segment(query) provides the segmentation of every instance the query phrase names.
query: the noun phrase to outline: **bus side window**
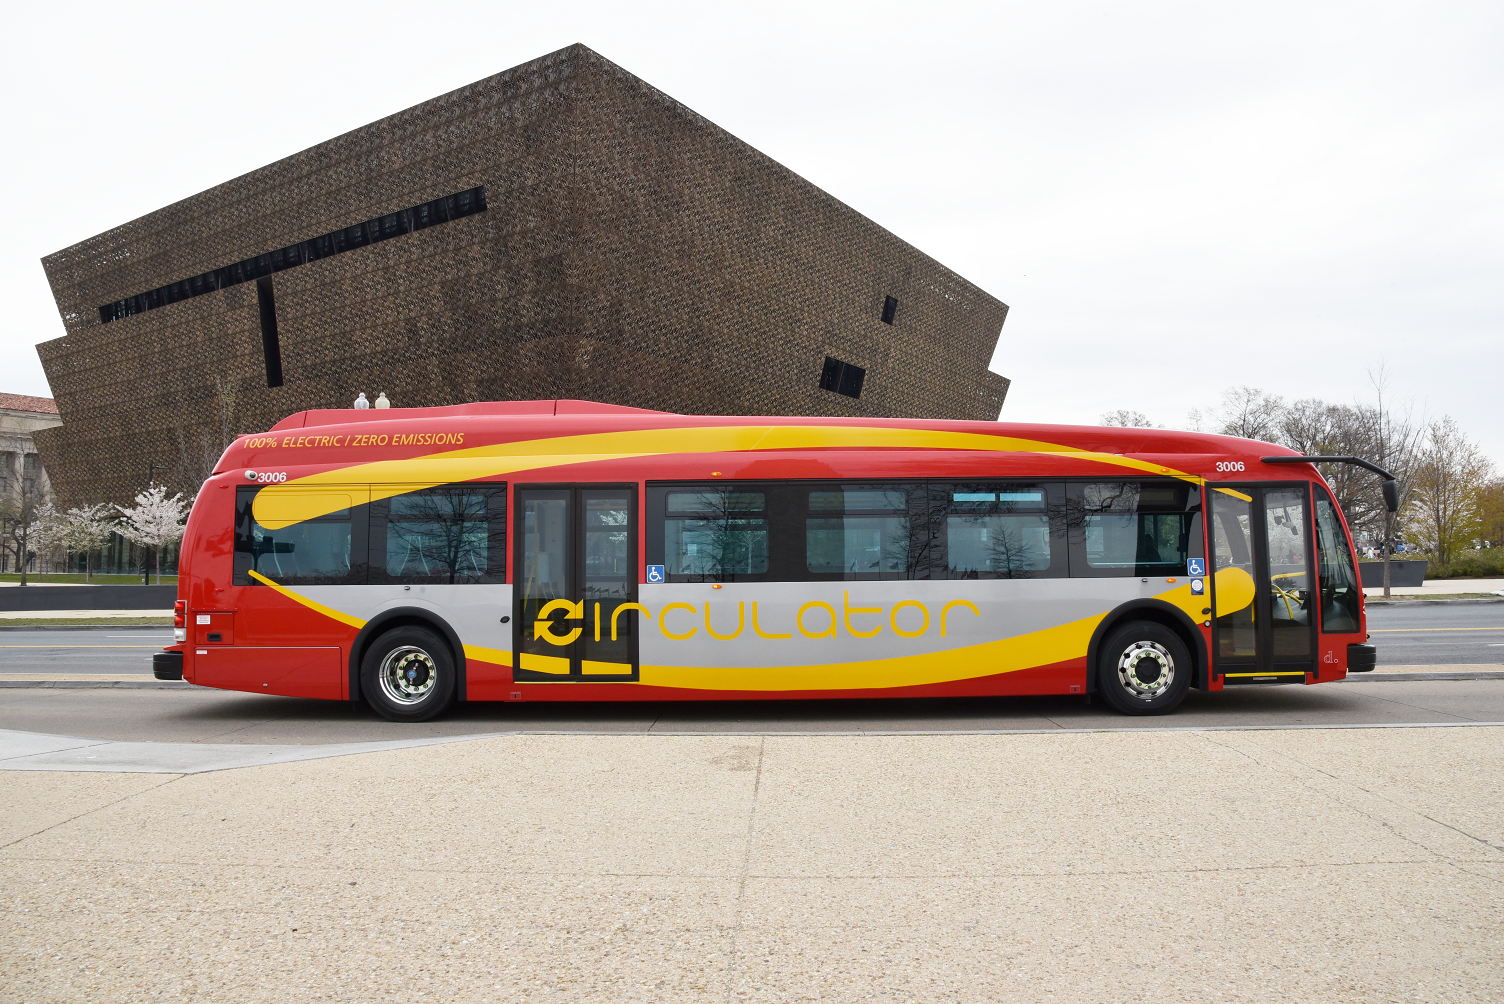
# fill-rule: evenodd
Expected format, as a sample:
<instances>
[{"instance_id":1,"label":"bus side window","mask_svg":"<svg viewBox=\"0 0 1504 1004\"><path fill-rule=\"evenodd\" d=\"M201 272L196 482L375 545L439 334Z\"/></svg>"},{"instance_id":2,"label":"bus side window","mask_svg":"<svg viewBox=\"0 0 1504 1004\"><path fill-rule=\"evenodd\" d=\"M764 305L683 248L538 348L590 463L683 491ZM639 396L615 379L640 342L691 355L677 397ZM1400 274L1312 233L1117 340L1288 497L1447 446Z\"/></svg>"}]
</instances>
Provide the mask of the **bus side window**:
<instances>
[{"instance_id":1,"label":"bus side window","mask_svg":"<svg viewBox=\"0 0 1504 1004\"><path fill-rule=\"evenodd\" d=\"M255 498L264 486L237 486L236 500L233 585L258 585L259 581L251 576L252 571L278 584L297 585L362 583L366 581L366 564L361 558L364 550L367 505L353 504L357 494L352 490L343 496L347 507L272 530L256 522L254 508ZM331 497L341 495L338 488L322 493Z\"/></svg>"},{"instance_id":2,"label":"bus side window","mask_svg":"<svg viewBox=\"0 0 1504 1004\"><path fill-rule=\"evenodd\" d=\"M922 483L831 483L805 482L786 485L790 517L804 525L790 527L790 544L797 546L802 535L803 563L793 562L791 578L813 581L928 578L931 536L928 486Z\"/></svg>"},{"instance_id":3,"label":"bus side window","mask_svg":"<svg viewBox=\"0 0 1504 1004\"><path fill-rule=\"evenodd\" d=\"M1348 539L1331 498L1323 488L1317 487L1315 491L1321 609L1321 631L1328 633L1358 632L1359 628L1359 603L1360 589Z\"/></svg>"},{"instance_id":4,"label":"bus side window","mask_svg":"<svg viewBox=\"0 0 1504 1004\"><path fill-rule=\"evenodd\" d=\"M649 488L649 562L663 564L667 582L765 581L769 570L770 538L767 488L761 484L716 483L701 485L682 485Z\"/></svg>"},{"instance_id":5,"label":"bus side window","mask_svg":"<svg viewBox=\"0 0 1504 1004\"><path fill-rule=\"evenodd\" d=\"M441 486L405 492L370 504L370 562L372 583L459 584L463 583L505 583L506 557L506 485L470 484Z\"/></svg>"},{"instance_id":6,"label":"bus side window","mask_svg":"<svg viewBox=\"0 0 1504 1004\"><path fill-rule=\"evenodd\" d=\"M1188 558L1204 556L1200 488L1178 480L1150 479L1114 482L1073 482L1068 484L1064 515L1070 542L1070 575L1076 577L1153 576L1177 576L1185 574Z\"/></svg>"},{"instance_id":7,"label":"bus side window","mask_svg":"<svg viewBox=\"0 0 1504 1004\"><path fill-rule=\"evenodd\" d=\"M997 579L1063 577L1068 569L1063 547L1058 547L1059 528L1057 514L1063 495L1059 483L979 482L935 485L936 506L933 520L943 527L944 552L939 575L953 579Z\"/></svg>"}]
</instances>

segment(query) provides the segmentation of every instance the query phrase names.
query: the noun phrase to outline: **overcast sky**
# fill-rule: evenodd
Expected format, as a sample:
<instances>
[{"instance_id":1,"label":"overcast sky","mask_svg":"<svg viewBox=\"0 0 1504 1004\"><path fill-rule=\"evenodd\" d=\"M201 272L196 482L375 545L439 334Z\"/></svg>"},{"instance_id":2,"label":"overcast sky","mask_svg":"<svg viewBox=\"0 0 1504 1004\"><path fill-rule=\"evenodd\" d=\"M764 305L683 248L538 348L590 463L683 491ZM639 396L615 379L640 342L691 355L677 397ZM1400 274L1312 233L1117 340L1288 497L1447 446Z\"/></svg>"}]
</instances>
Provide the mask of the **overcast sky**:
<instances>
[{"instance_id":1,"label":"overcast sky","mask_svg":"<svg viewBox=\"0 0 1504 1004\"><path fill-rule=\"evenodd\" d=\"M787 4L304 3L281 5L143 3L6 5L3 65L6 217L2 392L50 394L33 345L63 333L39 258L348 130L576 41L585 43L823 188L1012 306L992 368L1013 380L1002 419L1093 423L1107 410L1131 407L1173 427L1236 383L1345 403L1368 394L1368 369L1387 362L1394 392L1426 415L1451 414L1504 465L1504 309L1500 298L1504 264L1504 3Z\"/></svg>"}]
</instances>

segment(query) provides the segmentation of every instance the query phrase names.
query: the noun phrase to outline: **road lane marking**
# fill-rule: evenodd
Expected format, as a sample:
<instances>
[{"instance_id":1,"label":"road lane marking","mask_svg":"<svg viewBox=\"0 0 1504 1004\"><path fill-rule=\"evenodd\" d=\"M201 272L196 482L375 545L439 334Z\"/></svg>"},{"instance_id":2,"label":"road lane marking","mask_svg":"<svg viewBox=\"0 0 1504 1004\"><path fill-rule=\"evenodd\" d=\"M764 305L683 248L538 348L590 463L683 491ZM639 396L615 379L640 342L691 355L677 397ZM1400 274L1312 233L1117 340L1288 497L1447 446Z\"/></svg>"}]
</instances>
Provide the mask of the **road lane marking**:
<instances>
[{"instance_id":1,"label":"road lane marking","mask_svg":"<svg viewBox=\"0 0 1504 1004\"><path fill-rule=\"evenodd\" d=\"M1371 629L1369 633L1404 633L1427 632L1454 632L1477 631L1493 632L1504 631L1504 627L1468 627L1464 628L1425 628L1403 629Z\"/></svg>"}]
</instances>

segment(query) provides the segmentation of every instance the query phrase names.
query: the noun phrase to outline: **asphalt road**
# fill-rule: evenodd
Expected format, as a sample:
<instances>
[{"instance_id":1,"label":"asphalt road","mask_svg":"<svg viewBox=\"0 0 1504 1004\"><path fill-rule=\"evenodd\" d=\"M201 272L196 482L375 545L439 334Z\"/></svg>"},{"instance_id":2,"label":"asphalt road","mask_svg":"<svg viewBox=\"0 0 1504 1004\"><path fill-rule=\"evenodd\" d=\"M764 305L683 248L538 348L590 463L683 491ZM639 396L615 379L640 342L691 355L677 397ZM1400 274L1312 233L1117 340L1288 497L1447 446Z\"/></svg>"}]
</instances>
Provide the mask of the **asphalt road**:
<instances>
[{"instance_id":1,"label":"asphalt road","mask_svg":"<svg viewBox=\"0 0 1504 1004\"><path fill-rule=\"evenodd\" d=\"M1377 647L1379 665L1459 665L1504 663L1504 603L1412 603L1375 604L1368 607L1368 622L1371 639Z\"/></svg>"},{"instance_id":2,"label":"asphalt road","mask_svg":"<svg viewBox=\"0 0 1504 1004\"><path fill-rule=\"evenodd\" d=\"M0 676L22 674L90 674L111 675L132 674L151 676L153 653L172 643L173 636L171 627L133 628L17 630L0 630Z\"/></svg>"},{"instance_id":3,"label":"asphalt road","mask_svg":"<svg viewBox=\"0 0 1504 1004\"><path fill-rule=\"evenodd\" d=\"M1354 725L1460 722L1504 722L1504 680L1390 682L1369 677L1327 685L1250 688L1213 693L1192 692L1174 715L1144 718L1116 715L1098 700L1089 706L1079 697L1024 697L968 699L619 703L475 703L458 705L438 721L413 724L388 723L362 705L207 690L184 685L182 690L0 688L0 729L115 740L200 743L309 744L381 741L514 732L754 734L759 733L935 733L1004 730L1110 729Z\"/></svg>"}]
</instances>

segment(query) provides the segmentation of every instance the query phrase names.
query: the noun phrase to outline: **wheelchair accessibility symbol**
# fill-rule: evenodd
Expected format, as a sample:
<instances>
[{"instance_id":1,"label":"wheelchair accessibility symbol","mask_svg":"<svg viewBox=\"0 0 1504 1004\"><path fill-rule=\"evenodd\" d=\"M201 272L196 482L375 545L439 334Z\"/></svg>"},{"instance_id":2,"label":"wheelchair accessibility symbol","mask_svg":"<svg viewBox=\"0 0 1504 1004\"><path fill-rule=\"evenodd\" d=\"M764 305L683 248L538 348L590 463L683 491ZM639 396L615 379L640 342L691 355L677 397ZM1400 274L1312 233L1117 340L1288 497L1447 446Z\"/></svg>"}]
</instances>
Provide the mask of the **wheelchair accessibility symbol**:
<instances>
[{"instance_id":1,"label":"wheelchair accessibility symbol","mask_svg":"<svg viewBox=\"0 0 1504 1004\"><path fill-rule=\"evenodd\" d=\"M1196 576L1205 576L1205 558L1190 558L1187 562L1187 576Z\"/></svg>"},{"instance_id":2,"label":"wheelchair accessibility symbol","mask_svg":"<svg viewBox=\"0 0 1504 1004\"><path fill-rule=\"evenodd\" d=\"M664 565L658 564L646 565L646 581L650 583L660 583L665 582Z\"/></svg>"}]
</instances>

